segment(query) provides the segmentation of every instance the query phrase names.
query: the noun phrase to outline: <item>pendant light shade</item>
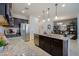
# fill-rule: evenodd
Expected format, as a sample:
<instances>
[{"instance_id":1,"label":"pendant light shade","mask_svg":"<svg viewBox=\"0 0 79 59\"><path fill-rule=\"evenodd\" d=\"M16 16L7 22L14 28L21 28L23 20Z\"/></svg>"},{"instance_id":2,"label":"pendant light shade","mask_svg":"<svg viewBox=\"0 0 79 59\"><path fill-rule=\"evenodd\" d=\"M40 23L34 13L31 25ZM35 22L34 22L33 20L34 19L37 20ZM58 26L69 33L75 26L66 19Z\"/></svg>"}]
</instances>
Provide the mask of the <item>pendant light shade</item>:
<instances>
[{"instance_id":1,"label":"pendant light shade","mask_svg":"<svg viewBox=\"0 0 79 59\"><path fill-rule=\"evenodd\" d=\"M55 15L55 19L58 19L57 15L56 17Z\"/></svg>"},{"instance_id":2,"label":"pendant light shade","mask_svg":"<svg viewBox=\"0 0 79 59\"><path fill-rule=\"evenodd\" d=\"M45 15L45 11L43 10L43 18L42 22L45 22L45 18L44 17L45 17L44 13Z\"/></svg>"},{"instance_id":3,"label":"pendant light shade","mask_svg":"<svg viewBox=\"0 0 79 59\"><path fill-rule=\"evenodd\" d=\"M48 18L47 16L48 19L46 20L50 21L49 12L50 8L48 8Z\"/></svg>"},{"instance_id":4,"label":"pendant light shade","mask_svg":"<svg viewBox=\"0 0 79 59\"><path fill-rule=\"evenodd\" d=\"M58 4L55 4L56 10L55 14L56 12L55 19L58 19L57 10L57 8Z\"/></svg>"}]
</instances>

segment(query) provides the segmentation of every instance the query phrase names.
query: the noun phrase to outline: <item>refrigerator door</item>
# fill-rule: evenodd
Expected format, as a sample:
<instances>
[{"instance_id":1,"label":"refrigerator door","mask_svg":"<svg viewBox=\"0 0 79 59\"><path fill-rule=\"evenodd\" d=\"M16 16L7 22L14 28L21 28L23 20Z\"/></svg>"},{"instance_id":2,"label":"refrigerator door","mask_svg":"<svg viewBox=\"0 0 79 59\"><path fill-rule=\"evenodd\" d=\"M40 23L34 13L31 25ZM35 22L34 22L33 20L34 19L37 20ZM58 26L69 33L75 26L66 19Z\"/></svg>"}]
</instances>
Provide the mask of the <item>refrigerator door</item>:
<instances>
[{"instance_id":1,"label":"refrigerator door","mask_svg":"<svg viewBox=\"0 0 79 59\"><path fill-rule=\"evenodd\" d=\"M21 35L23 40L25 41L29 41L30 39L30 35L29 28L29 24L23 23L21 25Z\"/></svg>"},{"instance_id":2,"label":"refrigerator door","mask_svg":"<svg viewBox=\"0 0 79 59\"><path fill-rule=\"evenodd\" d=\"M24 25L27 27L25 27L26 29L26 41L29 41L30 39L30 33L29 24Z\"/></svg>"}]
</instances>

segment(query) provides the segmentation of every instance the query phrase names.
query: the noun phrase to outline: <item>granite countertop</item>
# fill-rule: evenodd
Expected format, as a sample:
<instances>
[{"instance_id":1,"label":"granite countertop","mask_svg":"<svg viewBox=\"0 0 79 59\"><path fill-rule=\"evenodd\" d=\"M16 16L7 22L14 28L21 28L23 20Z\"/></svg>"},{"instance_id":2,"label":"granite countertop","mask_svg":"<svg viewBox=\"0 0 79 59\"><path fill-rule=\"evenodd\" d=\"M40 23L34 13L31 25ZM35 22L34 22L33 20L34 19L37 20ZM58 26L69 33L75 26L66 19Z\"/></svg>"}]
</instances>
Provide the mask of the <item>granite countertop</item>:
<instances>
[{"instance_id":1,"label":"granite countertop","mask_svg":"<svg viewBox=\"0 0 79 59\"><path fill-rule=\"evenodd\" d=\"M67 40L71 38L72 37L74 36L72 35L67 36L69 37L64 37L64 35L56 34L49 34L51 35L45 34L47 35L43 34L36 34L39 35L46 36L47 37L54 38L62 40Z\"/></svg>"},{"instance_id":2,"label":"granite countertop","mask_svg":"<svg viewBox=\"0 0 79 59\"><path fill-rule=\"evenodd\" d=\"M49 54L43 51L39 48L35 46L35 45L30 42L24 42L24 40L20 38L12 38L8 39L8 44L5 48L3 52L2 50L0 53L0 56L51 56ZM30 39L30 41L31 41L31 40ZM32 42L33 42L33 41L32 40Z\"/></svg>"}]
</instances>

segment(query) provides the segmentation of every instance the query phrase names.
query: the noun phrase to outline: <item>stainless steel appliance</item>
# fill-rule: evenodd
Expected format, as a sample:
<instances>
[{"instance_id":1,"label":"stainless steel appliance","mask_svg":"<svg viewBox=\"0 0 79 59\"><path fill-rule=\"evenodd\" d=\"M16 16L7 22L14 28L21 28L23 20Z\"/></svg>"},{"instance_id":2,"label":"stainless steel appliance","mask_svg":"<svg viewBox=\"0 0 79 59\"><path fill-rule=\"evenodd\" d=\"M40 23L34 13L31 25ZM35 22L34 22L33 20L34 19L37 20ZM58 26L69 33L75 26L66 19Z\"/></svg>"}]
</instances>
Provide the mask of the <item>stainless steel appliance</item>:
<instances>
[{"instance_id":1,"label":"stainless steel appliance","mask_svg":"<svg viewBox=\"0 0 79 59\"><path fill-rule=\"evenodd\" d=\"M21 35L23 40L27 42L28 41L30 40L30 35L29 24L25 23L21 23Z\"/></svg>"}]
</instances>

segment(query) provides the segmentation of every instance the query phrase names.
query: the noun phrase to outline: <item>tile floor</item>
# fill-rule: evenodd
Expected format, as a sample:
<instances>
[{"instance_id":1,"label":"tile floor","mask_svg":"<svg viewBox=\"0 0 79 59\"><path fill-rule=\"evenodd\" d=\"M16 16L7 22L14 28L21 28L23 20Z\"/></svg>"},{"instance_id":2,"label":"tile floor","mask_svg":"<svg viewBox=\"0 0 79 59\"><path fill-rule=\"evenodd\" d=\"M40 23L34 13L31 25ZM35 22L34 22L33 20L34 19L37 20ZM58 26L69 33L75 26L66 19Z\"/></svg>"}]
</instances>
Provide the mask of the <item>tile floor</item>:
<instances>
[{"instance_id":1,"label":"tile floor","mask_svg":"<svg viewBox=\"0 0 79 59\"><path fill-rule=\"evenodd\" d=\"M23 42L25 41L20 38L11 38L9 39L8 40L9 44L8 45L4 51L2 52L0 52L0 56L49 56L51 55L47 53L41 49L37 47L33 44L33 41L27 42Z\"/></svg>"},{"instance_id":2,"label":"tile floor","mask_svg":"<svg viewBox=\"0 0 79 59\"><path fill-rule=\"evenodd\" d=\"M51 56L51 55L47 53L43 50L38 47L35 46L32 39L31 41L30 39L30 42L23 42L25 41L20 38L22 37L17 37L15 38L10 38L8 39L9 43L9 44L5 49L3 52L0 52L0 56ZM76 40L71 40L70 43L71 41L70 50L70 56L79 56L79 47L78 49Z\"/></svg>"},{"instance_id":3,"label":"tile floor","mask_svg":"<svg viewBox=\"0 0 79 59\"><path fill-rule=\"evenodd\" d=\"M70 43L70 56L79 56L79 47L77 45L77 40L71 40Z\"/></svg>"}]
</instances>

